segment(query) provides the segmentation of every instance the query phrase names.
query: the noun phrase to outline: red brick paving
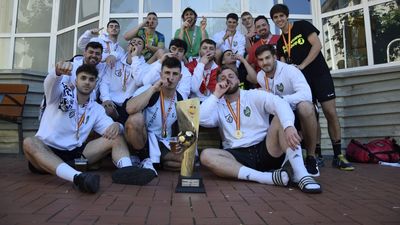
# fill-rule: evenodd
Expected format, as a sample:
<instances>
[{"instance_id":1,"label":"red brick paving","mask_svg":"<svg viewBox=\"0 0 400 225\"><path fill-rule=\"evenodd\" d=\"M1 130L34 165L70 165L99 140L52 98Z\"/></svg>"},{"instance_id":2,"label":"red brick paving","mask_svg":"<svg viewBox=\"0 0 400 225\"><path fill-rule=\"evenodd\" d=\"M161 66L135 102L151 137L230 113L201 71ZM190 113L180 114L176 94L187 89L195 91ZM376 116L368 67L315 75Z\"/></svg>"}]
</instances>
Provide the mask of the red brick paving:
<instances>
[{"instance_id":1,"label":"red brick paving","mask_svg":"<svg viewBox=\"0 0 400 225\"><path fill-rule=\"evenodd\" d=\"M205 169L201 170L207 194L175 193L174 191L179 173L159 171L159 177L146 186L133 186L113 184L110 176L113 169L110 165L98 171L101 176L101 187L97 194L84 194L74 189L70 183L49 175L34 175L28 171L26 161L23 157L3 154L0 158L0 225L26 224L57 225L66 224L75 225L90 224L101 225L110 224L189 225L224 225L241 224L256 225L261 224L278 225L291 224L302 225L319 224L323 225L340 224L371 224L394 225L400 224L400 168L386 167L369 164L356 164L355 172L344 172L325 166L321 171L322 175L319 179L323 188L323 193L319 195L306 195L295 189L270 186L255 183L234 181L218 178ZM327 166L331 162L326 161Z\"/></svg>"}]
</instances>

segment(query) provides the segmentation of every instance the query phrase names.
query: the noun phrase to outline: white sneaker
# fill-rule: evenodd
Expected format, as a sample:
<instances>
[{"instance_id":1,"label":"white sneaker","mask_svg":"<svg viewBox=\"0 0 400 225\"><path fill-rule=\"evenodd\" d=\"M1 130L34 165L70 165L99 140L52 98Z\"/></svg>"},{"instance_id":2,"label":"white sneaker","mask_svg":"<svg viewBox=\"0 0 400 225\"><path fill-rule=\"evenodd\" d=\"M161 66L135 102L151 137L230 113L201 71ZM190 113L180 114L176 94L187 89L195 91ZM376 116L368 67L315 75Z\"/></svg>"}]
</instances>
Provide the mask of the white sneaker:
<instances>
[{"instance_id":1,"label":"white sneaker","mask_svg":"<svg viewBox=\"0 0 400 225\"><path fill-rule=\"evenodd\" d=\"M131 155L130 157L132 165L132 166L136 167L140 167L141 161L140 163L140 159L139 157L135 155Z\"/></svg>"},{"instance_id":2,"label":"white sneaker","mask_svg":"<svg viewBox=\"0 0 400 225\"><path fill-rule=\"evenodd\" d=\"M152 162L150 158L147 158L145 159L141 162L139 167L147 169L150 169L154 171L157 176L158 176L158 174L154 167Z\"/></svg>"}]
</instances>

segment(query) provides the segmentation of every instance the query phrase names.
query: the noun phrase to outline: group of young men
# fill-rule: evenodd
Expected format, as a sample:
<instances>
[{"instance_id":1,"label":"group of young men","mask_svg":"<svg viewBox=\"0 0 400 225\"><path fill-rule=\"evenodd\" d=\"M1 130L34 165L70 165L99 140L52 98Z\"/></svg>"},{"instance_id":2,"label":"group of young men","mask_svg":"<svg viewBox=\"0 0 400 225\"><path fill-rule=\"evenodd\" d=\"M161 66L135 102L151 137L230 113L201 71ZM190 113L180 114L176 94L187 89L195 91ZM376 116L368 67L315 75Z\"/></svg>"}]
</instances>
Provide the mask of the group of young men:
<instances>
[{"instance_id":1,"label":"group of young men","mask_svg":"<svg viewBox=\"0 0 400 225\"><path fill-rule=\"evenodd\" d=\"M207 23L206 18L202 18L200 26L196 26L197 14L192 8L186 8L182 14L182 25L165 51L165 36L157 31L158 19L155 12L149 13L143 23L125 33L124 38L130 43L124 51L117 41L120 29L118 21L112 20L107 24L107 32L100 33L100 29L87 30L78 40L78 46L84 49L83 56L74 57L73 61L60 61L49 73L44 82L46 105L37 134L24 140L24 150L31 171L35 173L49 173L72 182L83 192L96 193L99 189L100 177L92 172L78 171L79 165L88 163L89 167L109 155L117 168L112 175L113 182L122 184L145 185L157 175L156 165L161 168L176 171L180 170L182 155L170 152L169 140L179 132L175 105L177 101L195 97L200 99L200 125L204 127L219 127L223 149L208 148L200 151L200 162L218 176L282 186L296 184L304 193L322 193L321 185L312 177L319 176L318 163L321 167L320 133L316 106L319 101L328 123L328 129L334 151L333 166L349 171L354 169L341 153L340 125L336 114L334 85L329 70L320 51L319 31L307 21L288 22L289 10L284 4L277 4L270 10L270 17L281 30L282 35L271 35L268 20L264 15L254 18L247 11L241 15L242 23L248 33L242 34L237 30L239 16L230 12L226 18L227 28L209 39L206 29ZM301 144L308 152L304 162Z\"/></svg>"}]
</instances>

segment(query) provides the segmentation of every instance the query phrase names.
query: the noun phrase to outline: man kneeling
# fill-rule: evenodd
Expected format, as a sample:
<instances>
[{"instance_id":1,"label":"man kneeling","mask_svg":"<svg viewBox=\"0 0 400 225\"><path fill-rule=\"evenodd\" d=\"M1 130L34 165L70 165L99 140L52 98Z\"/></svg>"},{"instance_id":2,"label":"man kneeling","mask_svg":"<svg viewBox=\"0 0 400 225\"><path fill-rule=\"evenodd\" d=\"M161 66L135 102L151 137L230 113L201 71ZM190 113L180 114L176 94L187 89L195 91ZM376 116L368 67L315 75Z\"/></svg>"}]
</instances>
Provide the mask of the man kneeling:
<instances>
[{"instance_id":1,"label":"man kneeling","mask_svg":"<svg viewBox=\"0 0 400 225\"><path fill-rule=\"evenodd\" d=\"M290 180L297 184L302 191L308 193L322 193L321 187L308 173L303 163L302 151L299 144L301 140L294 126L294 115L288 103L280 98L264 91L256 90L240 90L238 76L233 70L227 67L222 67L214 93L200 105L200 125L206 127L219 127L222 138L224 149L215 149L209 148L202 151L200 157L201 163L219 176L224 177L255 181L260 183L283 186L287 186ZM290 164L294 174L291 178L289 168L280 168ZM270 114L275 114L274 118L270 124L268 119ZM288 159L289 164L284 160Z\"/></svg>"}]
</instances>

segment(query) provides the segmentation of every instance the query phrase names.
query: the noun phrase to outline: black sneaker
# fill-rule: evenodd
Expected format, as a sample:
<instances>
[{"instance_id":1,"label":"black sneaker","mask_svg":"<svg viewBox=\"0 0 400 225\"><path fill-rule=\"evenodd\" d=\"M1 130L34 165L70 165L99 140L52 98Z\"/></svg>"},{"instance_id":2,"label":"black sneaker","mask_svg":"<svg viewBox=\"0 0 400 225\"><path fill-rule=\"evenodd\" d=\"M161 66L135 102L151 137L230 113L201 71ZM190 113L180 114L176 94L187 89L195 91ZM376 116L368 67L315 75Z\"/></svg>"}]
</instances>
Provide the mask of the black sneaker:
<instances>
[{"instance_id":1,"label":"black sneaker","mask_svg":"<svg viewBox=\"0 0 400 225\"><path fill-rule=\"evenodd\" d=\"M312 156L307 156L305 160L305 166L308 172L311 176L316 177L320 176L319 170L318 168L316 159Z\"/></svg>"},{"instance_id":2,"label":"black sneaker","mask_svg":"<svg viewBox=\"0 0 400 225\"><path fill-rule=\"evenodd\" d=\"M99 189L100 176L98 175L85 172L80 173L82 174L76 175L74 177L73 183L77 186L80 191L90 193L96 193Z\"/></svg>"},{"instance_id":3,"label":"black sneaker","mask_svg":"<svg viewBox=\"0 0 400 225\"><path fill-rule=\"evenodd\" d=\"M114 183L122 184L137 185L144 185L150 182L156 177L156 173L151 169L135 167L133 166L128 166L130 167L125 167L117 169L112 175L112 179Z\"/></svg>"},{"instance_id":4,"label":"black sneaker","mask_svg":"<svg viewBox=\"0 0 400 225\"><path fill-rule=\"evenodd\" d=\"M322 155L318 155L316 158L318 168L319 167L323 167L326 165L324 163L324 159Z\"/></svg>"}]
</instances>

